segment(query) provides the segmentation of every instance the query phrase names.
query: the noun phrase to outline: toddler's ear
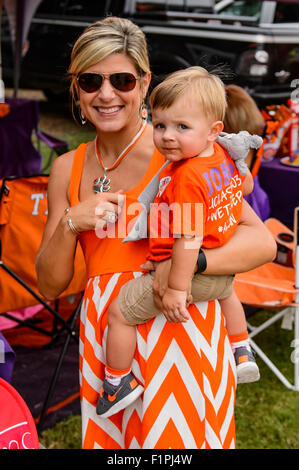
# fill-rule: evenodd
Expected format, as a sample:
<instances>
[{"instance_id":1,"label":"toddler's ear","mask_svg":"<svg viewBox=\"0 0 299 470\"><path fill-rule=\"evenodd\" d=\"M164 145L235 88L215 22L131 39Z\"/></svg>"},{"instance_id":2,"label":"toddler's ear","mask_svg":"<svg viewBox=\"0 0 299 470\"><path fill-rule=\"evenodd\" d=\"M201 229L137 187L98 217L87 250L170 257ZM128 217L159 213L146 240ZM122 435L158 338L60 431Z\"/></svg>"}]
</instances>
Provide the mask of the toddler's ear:
<instances>
[{"instance_id":1,"label":"toddler's ear","mask_svg":"<svg viewBox=\"0 0 299 470\"><path fill-rule=\"evenodd\" d=\"M209 140L211 141L215 141L221 132L222 132L224 125L222 121L216 121L212 123L209 136Z\"/></svg>"}]
</instances>

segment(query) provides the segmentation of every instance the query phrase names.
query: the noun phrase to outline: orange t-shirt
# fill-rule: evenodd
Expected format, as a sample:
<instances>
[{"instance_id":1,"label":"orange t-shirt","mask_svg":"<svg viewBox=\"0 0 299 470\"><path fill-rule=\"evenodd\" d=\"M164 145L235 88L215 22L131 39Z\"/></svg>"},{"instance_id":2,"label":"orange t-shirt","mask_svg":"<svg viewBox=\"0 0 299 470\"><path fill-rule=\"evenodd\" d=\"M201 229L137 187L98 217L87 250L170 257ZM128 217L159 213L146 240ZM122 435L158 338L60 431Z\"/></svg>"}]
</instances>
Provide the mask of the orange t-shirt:
<instances>
[{"instance_id":1,"label":"orange t-shirt","mask_svg":"<svg viewBox=\"0 0 299 470\"><path fill-rule=\"evenodd\" d=\"M159 261L170 257L175 237L184 236L194 236L202 238L202 247L213 248L224 244L232 235L239 222L242 208L243 194L242 184L244 179L238 172L232 160L219 144L214 143L214 154L209 157L196 157L170 163L159 175L159 190L150 211L149 220L149 244L150 252L148 259Z\"/></svg>"},{"instance_id":2,"label":"orange t-shirt","mask_svg":"<svg viewBox=\"0 0 299 470\"><path fill-rule=\"evenodd\" d=\"M85 259L88 278L99 275L120 272L137 271L141 271L140 264L144 263L148 249L148 240L130 241L124 244L121 242L130 231L132 226L139 214L143 209L137 200L140 193L165 162L165 157L155 149L150 163L145 174L137 186L125 193L126 201L118 221L114 224L109 224L108 229L96 231L92 230L83 232L78 236ZM74 156L69 191L69 199L71 207L79 203L79 191L87 144L81 144L77 149Z\"/></svg>"}]
</instances>

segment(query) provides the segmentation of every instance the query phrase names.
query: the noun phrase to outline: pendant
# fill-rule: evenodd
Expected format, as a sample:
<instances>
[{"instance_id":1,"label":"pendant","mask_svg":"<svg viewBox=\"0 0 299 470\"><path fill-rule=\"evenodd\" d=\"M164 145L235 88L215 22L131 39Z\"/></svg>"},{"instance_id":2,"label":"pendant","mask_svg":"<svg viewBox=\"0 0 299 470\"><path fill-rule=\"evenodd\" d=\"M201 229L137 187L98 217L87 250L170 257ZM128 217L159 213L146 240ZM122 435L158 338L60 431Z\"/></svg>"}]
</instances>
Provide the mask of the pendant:
<instances>
[{"instance_id":1,"label":"pendant","mask_svg":"<svg viewBox=\"0 0 299 470\"><path fill-rule=\"evenodd\" d=\"M105 175L101 177L94 180L93 186L93 190L95 193L108 192L110 189L110 179Z\"/></svg>"}]
</instances>

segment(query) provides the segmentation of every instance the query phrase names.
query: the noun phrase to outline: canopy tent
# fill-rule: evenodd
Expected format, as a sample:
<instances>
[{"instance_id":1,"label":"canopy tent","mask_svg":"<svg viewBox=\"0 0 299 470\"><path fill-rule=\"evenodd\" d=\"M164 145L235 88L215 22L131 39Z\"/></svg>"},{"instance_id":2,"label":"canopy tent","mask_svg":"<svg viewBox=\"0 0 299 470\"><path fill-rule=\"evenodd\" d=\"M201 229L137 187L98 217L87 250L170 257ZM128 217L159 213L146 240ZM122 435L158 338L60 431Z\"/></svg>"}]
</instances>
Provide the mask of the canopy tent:
<instances>
[{"instance_id":1,"label":"canopy tent","mask_svg":"<svg viewBox=\"0 0 299 470\"><path fill-rule=\"evenodd\" d=\"M14 95L16 98L19 85L22 58L22 54L33 15L41 2L41 0L0 0L0 21L1 17L2 8L4 5L8 17L12 42L14 58ZM2 81L1 58L1 53L0 56L0 82ZM1 29L0 31L0 38L1 36ZM0 28L1 26L1 20L0 22Z\"/></svg>"}]
</instances>

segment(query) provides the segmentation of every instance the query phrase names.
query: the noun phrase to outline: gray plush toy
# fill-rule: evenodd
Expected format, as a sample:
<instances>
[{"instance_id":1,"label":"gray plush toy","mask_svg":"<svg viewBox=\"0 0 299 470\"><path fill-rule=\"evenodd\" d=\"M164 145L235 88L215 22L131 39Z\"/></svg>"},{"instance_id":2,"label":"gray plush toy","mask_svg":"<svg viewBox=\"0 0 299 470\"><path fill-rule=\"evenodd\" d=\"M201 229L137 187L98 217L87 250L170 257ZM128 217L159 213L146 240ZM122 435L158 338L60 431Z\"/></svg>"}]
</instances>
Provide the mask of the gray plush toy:
<instances>
[{"instance_id":1,"label":"gray plush toy","mask_svg":"<svg viewBox=\"0 0 299 470\"><path fill-rule=\"evenodd\" d=\"M249 171L245 160L251 148L257 149L262 146L263 140L260 136L256 135L251 135L246 131L242 131L237 134L230 134L222 132L217 139L217 143L221 145L228 153L234 162L238 170L241 175L246 175Z\"/></svg>"},{"instance_id":2,"label":"gray plush toy","mask_svg":"<svg viewBox=\"0 0 299 470\"><path fill-rule=\"evenodd\" d=\"M237 168L241 175L246 175L249 171L245 159L251 148L257 149L262 145L263 139L257 135L251 135L246 131L242 131L236 134L221 133L216 141L226 150L235 163ZM147 238L148 230L147 232L148 215L150 210L151 204L154 200L159 188L159 173L168 165L169 161L166 161L162 167L152 179L141 193L138 198L139 203L141 204L144 210L139 215L132 229L126 238L124 238L123 242L141 240L139 239Z\"/></svg>"}]
</instances>

